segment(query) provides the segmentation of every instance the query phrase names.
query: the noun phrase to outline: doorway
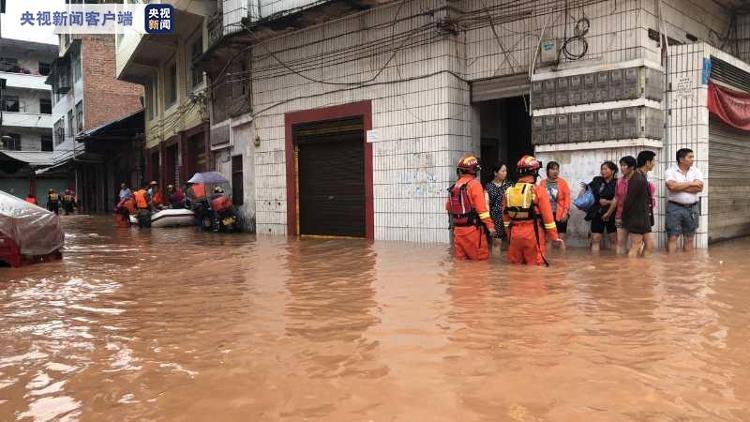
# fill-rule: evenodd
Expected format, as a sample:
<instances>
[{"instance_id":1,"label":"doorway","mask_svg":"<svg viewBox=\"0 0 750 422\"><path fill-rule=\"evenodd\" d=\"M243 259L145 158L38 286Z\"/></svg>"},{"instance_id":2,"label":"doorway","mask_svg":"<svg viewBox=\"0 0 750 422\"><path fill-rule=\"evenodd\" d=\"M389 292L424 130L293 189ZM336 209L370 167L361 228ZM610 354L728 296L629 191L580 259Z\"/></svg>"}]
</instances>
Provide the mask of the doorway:
<instances>
[{"instance_id":1,"label":"doorway","mask_svg":"<svg viewBox=\"0 0 750 422\"><path fill-rule=\"evenodd\" d=\"M489 182L494 176L491 170L494 165L499 162L505 163L508 169L508 175L511 180L516 180L517 176L515 166L518 160L524 155L533 154L534 150L531 140L531 119L527 111L528 103L528 96L518 96L514 97L490 100L477 103L480 112L481 138L481 163L484 170L481 175L482 184Z\"/></svg>"}]
</instances>

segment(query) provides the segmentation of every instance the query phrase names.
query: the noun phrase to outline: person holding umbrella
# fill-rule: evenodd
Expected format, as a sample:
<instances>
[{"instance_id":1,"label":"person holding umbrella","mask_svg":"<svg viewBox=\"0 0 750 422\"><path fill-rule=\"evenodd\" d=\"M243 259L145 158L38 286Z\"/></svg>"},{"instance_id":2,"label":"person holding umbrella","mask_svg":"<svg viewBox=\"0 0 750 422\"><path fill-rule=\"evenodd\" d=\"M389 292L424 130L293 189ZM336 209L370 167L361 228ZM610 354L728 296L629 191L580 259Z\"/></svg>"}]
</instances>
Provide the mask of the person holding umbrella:
<instances>
[{"instance_id":1,"label":"person holding umbrella","mask_svg":"<svg viewBox=\"0 0 750 422\"><path fill-rule=\"evenodd\" d=\"M214 171L207 172L199 172L194 175L187 181L188 185L188 197L191 204L191 208L195 214L196 225L203 229L208 229L211 225L211 211L207 189L209 185L213 185L227 183L227 179L220 174Z\"/></svg>"}]
</instances>

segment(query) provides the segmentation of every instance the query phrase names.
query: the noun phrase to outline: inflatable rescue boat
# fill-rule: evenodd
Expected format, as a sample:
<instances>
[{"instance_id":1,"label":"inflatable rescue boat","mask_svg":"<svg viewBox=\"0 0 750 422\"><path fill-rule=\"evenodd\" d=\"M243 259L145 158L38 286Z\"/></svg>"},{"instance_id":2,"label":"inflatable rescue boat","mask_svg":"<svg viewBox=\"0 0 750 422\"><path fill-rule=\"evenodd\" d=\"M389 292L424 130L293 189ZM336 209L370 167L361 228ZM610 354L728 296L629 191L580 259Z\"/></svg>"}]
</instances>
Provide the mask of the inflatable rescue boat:
<instances>
[{"instance_id":1,"label":"inflatable rescue boat","mask_svg":"<svg viewBox=\"0 0 750 422\"><path fill-rule=\"evenodd\" d=\"M195 219L193 211L186 209L166 209L153 213L151 216L151 228L175 227L195 225ZM130 215L130 221L132 225L138 225L138 221L135 215Z\"/></svg>"}]
</instances>

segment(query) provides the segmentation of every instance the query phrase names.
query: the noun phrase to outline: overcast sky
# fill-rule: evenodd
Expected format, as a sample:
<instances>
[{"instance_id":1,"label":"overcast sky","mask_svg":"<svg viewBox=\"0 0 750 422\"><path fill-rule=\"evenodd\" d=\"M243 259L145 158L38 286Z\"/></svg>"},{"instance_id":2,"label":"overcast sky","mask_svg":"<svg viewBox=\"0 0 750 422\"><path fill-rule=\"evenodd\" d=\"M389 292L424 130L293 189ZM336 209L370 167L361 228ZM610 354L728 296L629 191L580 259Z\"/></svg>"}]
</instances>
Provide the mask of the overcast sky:
<instances>
[{"instance_id":1,"label":"overcast sky","mask_svg":"<svg viewBox=\"0 0 750 422\"><path fill-rule=\"evenodd\" d=\"M30 30L28 26L20 27L20 14L27 10L32 11L41 10L43 5L46 10L52 9L65 4L65 0L7 0L6 14L0 14L2 21L2 25L1 29L3 38L9 38L54 44L58 43L57 35L53 35L53 26L48 26L40 28L35 27Z\"/></svg>"}]
</instances>

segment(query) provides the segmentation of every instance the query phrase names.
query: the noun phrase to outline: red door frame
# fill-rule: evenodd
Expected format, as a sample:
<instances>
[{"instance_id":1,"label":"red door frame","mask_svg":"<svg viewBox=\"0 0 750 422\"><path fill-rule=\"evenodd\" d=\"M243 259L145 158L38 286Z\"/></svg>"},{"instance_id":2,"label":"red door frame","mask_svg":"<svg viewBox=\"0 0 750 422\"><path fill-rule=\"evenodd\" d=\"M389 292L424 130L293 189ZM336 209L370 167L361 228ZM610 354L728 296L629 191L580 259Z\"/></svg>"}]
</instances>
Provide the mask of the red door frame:
<instances>
[{"instance_id":1,"label":"red door frame","mask_svg":"<svg viewBox=\"0 0 750 422\"><path fill-rule=\"evenodd\" d=\"M363 120L364 130L363 136L365 161L364 166L365 172L364 176L365 188L365 238L374 240L374 212L373 189L373 160L372 145L366 141L366 132L372 128L372 113L370 100L348 104L302 111L290 112L285 114L285 143L287 202L287 234L294 236L298 235L297 210L298 199L297 194L297 181L298 177L295 159L293 132L293 126L302 123L348 118L362 116Z\"/></svg>"}]
</instances>

